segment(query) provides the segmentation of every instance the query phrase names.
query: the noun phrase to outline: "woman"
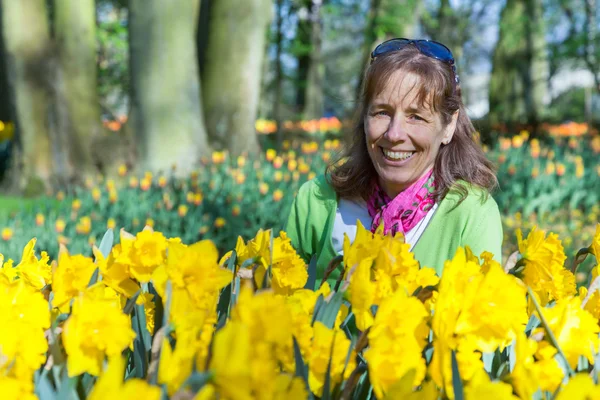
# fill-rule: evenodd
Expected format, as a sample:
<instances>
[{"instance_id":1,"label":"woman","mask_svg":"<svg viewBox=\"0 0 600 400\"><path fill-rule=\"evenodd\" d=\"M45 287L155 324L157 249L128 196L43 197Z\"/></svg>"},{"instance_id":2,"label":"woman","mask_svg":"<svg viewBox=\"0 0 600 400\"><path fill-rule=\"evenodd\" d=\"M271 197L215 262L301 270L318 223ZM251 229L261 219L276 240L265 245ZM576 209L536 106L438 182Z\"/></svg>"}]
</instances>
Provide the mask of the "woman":
<instances>
[{"instance_id":1,"label":"woman","mask_svg":"<svg viewBox=\"0 0 600 400\"><path fill-rule=\"evenodd\" d=\"M423 40L393 39L379 45L372 53L371 63L365 73L352 142L338 163L330 164L325 174L302 185L294 202L286 230L299 254L308 262L314 254L317 260L317 278L321 278L329 261L342 252L344 234L355 240L357 220L373 232L382 222L386 233L402 232L421 266L432 267L441 275L445 260L451 259L459 246L469 246L476 256L489 250L500 263L503 233L497 204L488 193L498 184L492 166L473 137L475 131L462 102L458 77L451 51L440 43Z\"/></svg>"}]
</instances>

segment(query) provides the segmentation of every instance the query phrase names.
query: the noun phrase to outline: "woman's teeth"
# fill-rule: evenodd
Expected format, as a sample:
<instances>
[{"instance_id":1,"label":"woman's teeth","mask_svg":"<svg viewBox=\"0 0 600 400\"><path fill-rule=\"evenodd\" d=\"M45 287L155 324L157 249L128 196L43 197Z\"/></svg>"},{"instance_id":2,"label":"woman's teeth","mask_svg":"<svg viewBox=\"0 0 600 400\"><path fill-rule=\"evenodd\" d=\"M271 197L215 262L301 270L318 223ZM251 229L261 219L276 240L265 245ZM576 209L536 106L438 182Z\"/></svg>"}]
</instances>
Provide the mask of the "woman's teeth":
<instances>
[{"instance_id":1,"label":"woman's teeth","mask_svg":"<svg viewBox=\"0 0 600 400\"><path fill-rule=\"evenodd\" d=\"M382 149L385 156L386 157L392 160L401 161L401 160L405 160L411 157L414 153L415 152L395 152L384 149Z\"/></svg>"}]
</instances>

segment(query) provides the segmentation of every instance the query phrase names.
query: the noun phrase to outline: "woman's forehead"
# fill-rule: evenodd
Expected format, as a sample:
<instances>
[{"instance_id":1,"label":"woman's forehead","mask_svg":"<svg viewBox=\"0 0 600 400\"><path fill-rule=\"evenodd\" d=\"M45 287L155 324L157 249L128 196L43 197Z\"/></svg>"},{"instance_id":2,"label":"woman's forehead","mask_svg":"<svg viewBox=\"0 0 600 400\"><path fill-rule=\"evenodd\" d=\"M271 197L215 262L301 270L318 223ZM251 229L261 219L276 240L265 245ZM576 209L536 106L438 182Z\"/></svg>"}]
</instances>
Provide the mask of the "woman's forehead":
<instances>
[{"instance_id":1,"label":"woman's forehead","mask_svg":"<svg viewBox=\"0 0 600 400\"><path fill-rule=\"evenodd\" d=\"M423 108L430 111L432 107L433 94L427 92L423 84L423 78L416 74L400 70L397 70L386 79L380 81L374 96L371 100L371 104L385 104L395 106L418 108Z\"/></svg>"}]
</instances>

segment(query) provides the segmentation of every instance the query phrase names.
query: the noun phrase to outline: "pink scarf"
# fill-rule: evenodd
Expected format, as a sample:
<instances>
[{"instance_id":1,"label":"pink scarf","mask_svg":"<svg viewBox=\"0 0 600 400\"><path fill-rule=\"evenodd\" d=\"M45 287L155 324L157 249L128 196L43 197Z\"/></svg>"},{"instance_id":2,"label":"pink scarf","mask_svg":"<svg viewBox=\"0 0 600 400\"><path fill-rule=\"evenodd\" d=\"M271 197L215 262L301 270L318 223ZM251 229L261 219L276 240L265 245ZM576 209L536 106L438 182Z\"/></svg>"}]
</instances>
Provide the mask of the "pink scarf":
<instances>
[{"instance_id":1,"label":"pink scarf","mask_svg":"<svg viewBox=\"0 0 600 400\"><path fill-rule=\"evenodd\" d=\"M384 225L384 234L391 232L392 236L399 232L406 234L424 218L435 202L432 194L435 188L434 178L431 171L416 182L401 192L393 199L388 196L376 182L375 186L375 190L367 202L368 212L373 219L370 231L375 232L382 221Z\"/></svg>"}]
</instances>

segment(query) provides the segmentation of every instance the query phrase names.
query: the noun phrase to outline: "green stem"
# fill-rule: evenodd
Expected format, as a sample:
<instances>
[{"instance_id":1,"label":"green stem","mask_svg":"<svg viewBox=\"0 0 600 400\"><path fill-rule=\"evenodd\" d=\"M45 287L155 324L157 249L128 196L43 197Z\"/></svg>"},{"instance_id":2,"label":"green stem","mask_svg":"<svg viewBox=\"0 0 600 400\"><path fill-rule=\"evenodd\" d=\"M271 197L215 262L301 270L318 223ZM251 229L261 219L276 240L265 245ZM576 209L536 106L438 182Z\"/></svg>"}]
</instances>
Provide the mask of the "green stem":
<instances>
[{"instance_id":1,"label":"green stem","mask_svg":"<svg viewBox=\"0 0 600 400\"><path fill-rule=\"evenodd\" d=\"M571 266L571 271L574 275L576 271L578 266L583 262L584 262L590 252L590 249L586 247L579 250L576 255L573 261L572 268ZM582 260L580 258L583 256Z\"/></svg>"},{"instance_id":2,"label":"green stem","mask_svg":"<svg viewBox=\"0 0 600 400\"><path fill-rule=\"evenodd\" d=\"M556 348L558 352L564 360L566 365L569 378L575 374L573 370L570 365L566 356L562 350L556 338L550 328L542 312L541 306L539 304L533 292L530 287L527 287L527 290L539 315L541 323L544 327L552 345Z\"/></svg>"}]
</instances>

